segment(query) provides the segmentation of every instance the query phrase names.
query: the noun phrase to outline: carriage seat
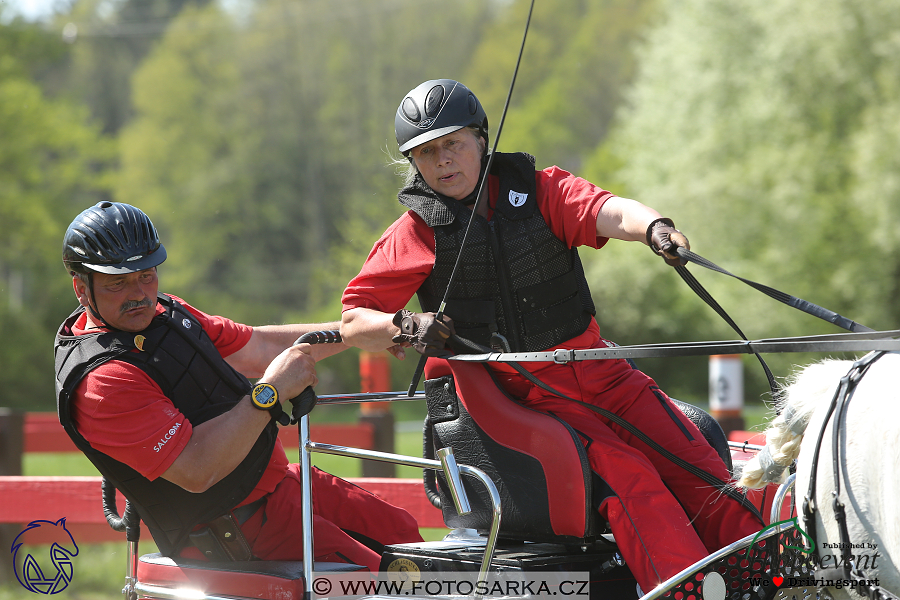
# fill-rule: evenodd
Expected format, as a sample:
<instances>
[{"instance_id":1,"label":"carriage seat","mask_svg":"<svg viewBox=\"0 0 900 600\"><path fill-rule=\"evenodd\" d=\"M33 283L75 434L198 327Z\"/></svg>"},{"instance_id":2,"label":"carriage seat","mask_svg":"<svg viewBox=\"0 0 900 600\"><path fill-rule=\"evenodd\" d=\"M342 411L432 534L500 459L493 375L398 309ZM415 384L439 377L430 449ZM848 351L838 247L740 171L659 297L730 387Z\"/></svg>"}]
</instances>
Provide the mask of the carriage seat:
<instances>
[{"instance_id":1,"label":"carriage seat","mask_svg":"<svg viewBox=\"0 0 900 600\"><path fill-rule=\"evenodd\" d=\"M495 483L501 499L500 539L579 544L592 541L608 531L608 526L596 510L599 502L594 500L602 483L590 468L585 450L577 434L570 425L552 415L526 408L508 395L485 365L458 361L429 361L425 386L428 408L425 430L427 451L449 446L453 448L457 463L482 469ZM466 515L457 515L442 475L438 472L438 493L446 525L451 528L485 531L490 529L492 514L489 497L481 484L467 477L462 479L473 511ZM731 458L726 437L717 422L702 410L682 402L674 402L694 421L731 471Z\"/></svg>"},{"instance_id":2,"label":"carriage seat","mask_svg":"<svg viewBox=\"0 0 900 600\"><path fill-rule=\"evenodd\" d=\"M137 570L138 582L145 586L157 586L167 590L186 589L203 592L205 597L214 597L304 599L303 561L255 561L209 562L165 557L158 553L141 555ZM314 568L315 573L341 573L365 570L362 566L344 563L316 562Z\"/></svg>"}]
</instances>

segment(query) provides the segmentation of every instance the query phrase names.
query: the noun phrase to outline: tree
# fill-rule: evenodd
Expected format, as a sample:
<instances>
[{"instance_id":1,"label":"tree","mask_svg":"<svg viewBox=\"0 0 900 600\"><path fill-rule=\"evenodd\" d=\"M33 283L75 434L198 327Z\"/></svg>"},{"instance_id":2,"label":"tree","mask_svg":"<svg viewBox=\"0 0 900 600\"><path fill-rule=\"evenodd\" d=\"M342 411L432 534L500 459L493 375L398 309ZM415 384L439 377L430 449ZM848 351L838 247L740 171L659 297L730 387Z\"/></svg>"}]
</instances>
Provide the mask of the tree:
<instances>
[{"instance_id":1,"label":"tree","mask_svg":"<svg viewBox=\"0 0 900 600\"><path fill-rule=\"evenodd\" d=\"M807 1L781 0L753 6L718 0L679 0L668 2L665 21L651 33L640 55L641 73L629 96L631 109L622 114L616 134L598 150L590 168L600 171L615 163L623 166L615 172L630 194L676 220L689 236L696 251L736 273L822 305L873 327L894 328L897 320L898 233L889 224L897 214L896 151L900 137L897 123L898 58L896 37L900 16L890 2L878 0L861 4L845 0ZM709 280L709 289L752 338L830 332L836 328L776 304L730 279ZM685 305L688 292L673 279L654 281L635 272L618 274L632 297L655 298L665 284L665 304ZM692 339L726 332L708 310L705 318L693 312L676 317L663 329L671 338ZM594 265L596 277L611 275L607 265ZM786 368L796 357L772 360Z\"/></svg>"},{"instance_id":2,"label":"tree","mask_svg":"<svg viewBox=\"0 0 900 600\"><path fill-rule=\"evenodd\" d=\"M54 406L52 340L58 326L76 305L71 286L61 264L61 244L67 224L82 210L108 196L107 176L113 157L112 146L88 120L86 110L66 101L47 99L28 74L34 64L17 58L42 57L45 40L36 27L16 22L0 26L0 130L4 133L0 148L0 330L4 332L0 355L4 367L0 372L0 405L30 409L50 409ZM33 43L42 49L32 55Z\"/></svg>"},{"instance_id":3,"label":"tree","mask_svg":"<svg viewBox=\"0 0 900 600\"><path fill-rule=\"evenodd\" d=\"M500 148L533 153L539 165L558 165L579 175L585 157L606 137L610 124L622 100L622 93L635 74L635 44L658 12L656 0L597 0L557 3L536 2ZM497 15L476 54L464 80L486 107L494 133L499 123L513 73L530 0L518 0Z\"/></svg>"},{"instance_id":4,"label":"tree","mask_svg":"<svg viewBox=\"0 0 900 600\"><path fill-rule=\"evenodd\" d=\"M440 20L426 21L413 28L401 15L402 3L307 0L300 2L270 1L256 5L240 19L215 5L185 9L133 78L136 118L121 134L122 170L116 197L144 208L160 229L171 256L164 266L164 287L207 309L253 324L302 320L339 320L340 294L382 231L402 210L395 197L399 184L387 162L386 148L393 146L393 115L403 94L425 78L458 75L479 38L483 2L456 3Z\"/></svg>"},{"instance_id":5,"label":"tree","mask_svg":"<svg viewBox=\"0 0 900 600\"><path fill-rule=\"evenodd\" d=\"M121 0L113 3L100 0L79 0L72 4L69 14L57 15L54 20L73 46L70 59L65 68L67 83L65 90L72 98L87 104L94 119L100 122L106 134L115 135L133 116L131 97L131 77L153 47L168 29L171 22L186 5L203 6L210 0Z\"/></svg>"}]
</instances>

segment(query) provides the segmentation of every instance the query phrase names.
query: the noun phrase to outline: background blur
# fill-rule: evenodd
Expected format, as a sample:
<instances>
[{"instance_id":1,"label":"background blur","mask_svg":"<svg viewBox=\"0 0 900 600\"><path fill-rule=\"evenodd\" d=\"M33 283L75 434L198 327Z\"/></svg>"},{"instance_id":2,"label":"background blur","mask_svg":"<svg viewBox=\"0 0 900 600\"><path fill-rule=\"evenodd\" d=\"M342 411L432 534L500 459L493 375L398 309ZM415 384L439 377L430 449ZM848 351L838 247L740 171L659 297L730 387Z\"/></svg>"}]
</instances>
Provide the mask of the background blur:
<instances>
[{"instance_id":1,"label":"background blur","mask_svg":"<svg viewBox=\"0 0 900 600\"><path fill-rule=\"evenodd\" d=\"M170 257L161 268L162 287L202 309L254 325L339 319L341 293L385 228L403 211L395 198L400 182L392 167L394 110L407 91L428 78L463 80L484 102L495 137L524 26L527 0L226 0L66 0L45 4L0 2L0 406L46 411L54 408L52 346L55 329L75 306L70 280L61 266L61 239L74 215L103 198L126 202L145 209L159 229ZM738 4L730 0L538 0L499 150L532 152L541 167L556 164L615 192L655 207L688 235L695 251L737 274L814 302L874 328L898 328L900 243L900 17L895 0L775 0ZM604 335L621 344L735 338L734 334L664 263L639 244L611 242L602 252L582 251ZM835 328L771 300L734 280L693 267L692 271L752 338L837 332ZM643 361L641 365L672 395L693 402L707 399L707 358ZM347 352L322 363L320 393L359 390L356 354ZM758 400L766 390L761 368L745 357L747 400ZM777 377L818 356L767 356ZM396 389L406 389L416 356L393 369Z\"/></svg>"}]
</instances>

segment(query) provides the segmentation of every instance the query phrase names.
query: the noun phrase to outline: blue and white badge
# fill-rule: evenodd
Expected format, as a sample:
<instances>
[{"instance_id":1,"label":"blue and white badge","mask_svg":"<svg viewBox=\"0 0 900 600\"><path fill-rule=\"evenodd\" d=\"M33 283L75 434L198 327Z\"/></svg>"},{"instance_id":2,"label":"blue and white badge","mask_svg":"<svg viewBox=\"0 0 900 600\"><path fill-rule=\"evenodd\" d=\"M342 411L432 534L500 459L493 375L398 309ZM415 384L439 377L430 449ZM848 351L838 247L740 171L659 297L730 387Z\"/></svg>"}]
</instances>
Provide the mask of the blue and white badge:
<instances>
[{"instance_id":1,"label":"blue and white badge","mask_svg":"<svg viewBox=\"0 0 900 600\"><path fill-rule=\"evenodd\" d=\"M517 207L522 206L526 202L528 195L527 193L522 193L510 190L509 195L509 202L513 207Z\"/></svg>"},{"instance_id":2,"label":"blue and white badge","mask_svg":"<svg viewBox=\"0 0 900 600\"><path fill-rule=\"evenodd\" d=\"M184 318L182 322L183 325L185 329L190 329L191 327L191 323L189 319L185 318Z\"/></svg>"}]
</instances>

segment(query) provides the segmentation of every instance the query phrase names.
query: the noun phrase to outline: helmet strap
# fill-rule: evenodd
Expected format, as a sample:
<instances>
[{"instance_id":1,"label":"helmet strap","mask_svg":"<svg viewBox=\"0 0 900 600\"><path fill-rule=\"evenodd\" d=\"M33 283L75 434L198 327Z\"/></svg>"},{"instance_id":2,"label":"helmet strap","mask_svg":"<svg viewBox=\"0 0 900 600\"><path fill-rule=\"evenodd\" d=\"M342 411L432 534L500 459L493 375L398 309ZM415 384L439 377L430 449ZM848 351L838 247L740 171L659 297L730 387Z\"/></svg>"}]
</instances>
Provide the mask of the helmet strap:
<instances>
[{"instance_id":1,"label":"helmet strap","mask_svg":"<svg viewBox=\"0 0 900 600\"><path fill-rule=\"evenodd\" d=\"M94 320L99 322L99 324L110 329L115 329L100 315L98 306L97 308L94 293L94 280L92 271L88 271L87 275L88 277L88 284L87 288L88 294L88 304L86 308Z\"/></svg>"}]
</instances>

